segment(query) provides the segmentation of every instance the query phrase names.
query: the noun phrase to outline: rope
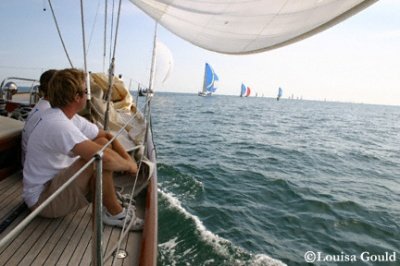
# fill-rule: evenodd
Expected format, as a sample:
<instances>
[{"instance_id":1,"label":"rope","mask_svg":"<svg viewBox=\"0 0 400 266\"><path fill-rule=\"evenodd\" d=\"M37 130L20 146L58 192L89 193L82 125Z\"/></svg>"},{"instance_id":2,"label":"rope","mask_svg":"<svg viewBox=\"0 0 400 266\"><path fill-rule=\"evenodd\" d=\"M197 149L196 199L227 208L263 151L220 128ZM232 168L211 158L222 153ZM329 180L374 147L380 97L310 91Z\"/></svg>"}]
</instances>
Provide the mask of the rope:
<instances>
[{"instance_id":1,"label":"rope","mask_svg":"<svg viewBox=\"0 0 400 266\"><path fill-rule=\"evenodd\" d=\"M111 61L112 56L111 51L113 35L114 21L114 10L115 0L113 0L112 5L112 14L111 18L110 33L110 46L109 57L109 61Z\"/></svg>"},{"instance_id":2,"label":"rope","mask_svg":"<svg viewBox=\"0 0 400 266\"><path fill-rule=\"evenodd\" d=\"M83 0L80 0L81 14L81 19L82 37L83 53L84 65L84 69L86 76L87 74L87 60L86 45L85 30L84 15Z\"/></svg>"},{"instance_id":3,"label":"rope","mask_svg":"<svg viewBox=\"0 0 400 266\"><path fill-rule=\"evenodd\" d=\"M109 85L107 92L104 96L106 101L106 109L104 121L104 125L103 126L105 131L108 131L109 115L110 105L112 90L113 81L114 73L115 62L115 58L112 58L109 69L108 78L109 76L108 87Z\"/></svg>"},{"instance_id":4,"label":"rope","mask_svg":"<svg viewBox=\"0 0 400 266\"><path fill-rule=\"evenodd\" d=\"M85 79L87 94L87 102L86 109L87 109L89 113L89 117L91 117L91 107L90 109L91 103L91 95L90 80L90 76L88 72L87 65L87 60L86 45L85 26L84 15L83 0L80 0L81 13L81 17L82 37L83 54L84 60L84 70L86 79Z\"/></svg>"},{"instance_id":5,"label":"rope","mask_svg":"<svg viewBox=\"0 0 400 266\"><path fill-rule=\"evenodd\" d=\"M147 103L145 107L145 112L144 110L145 114L147 109L148 109L148 118L150 121L151 115L151 105L151 101L153 90L154 75L156 63L156 50L158 23L157 21L155 24L153 43L152 60L150 74L149 86L149 90L147 94L146 95L146 99L148 99ZM145 138L147 141L149 129L149 123L146 124ZM145 153L147 152L147 148L145 148Z\"/></svg>"},{"instance_id":6,"label":"rope","mask_svg":"<svg viewBox=\"0 0 400 266\"><path fill-rule=\"evenodd\" d=\"M71 67L72 69L73 67L73 65L67 50L63 39L61 33L57 20L55 14L54 10L51 3L51 0L48 0L48 1L52 14L57 30L59 36L64 50Z\"/></svg>"},{"instance_id":7,"label":"rope","mask_svg":"<svg viewBox=\"0 0 400 266\"><path fill-rule=\"evenodd\" d=\"M117 17L116 31L115 34L113 52L110 65L109 72L109 85L105 100L107 101L107 105L104 123L104 130L108 130L109 112L109 108L111 99L112 85L114 73L115 63L115 58L117 42L118 33L121 10L122 0L120 0L119 3ZM114 1L113 4L114 6Z\"/></svg>"},{"instance_id":8,"label":"rope","mask_svg":"<svg viewBox=\"0 0 400 266\"><path fill-rule=\"evenodd\" d=\"M115 259L115 255L114 257L113 254L115 250L119 250L121 246L123 240L128 234L130 230L129 229L133 223L135 219L131 219L131 220L127 225L127 219L125 219L124 222L123 227L122 227L118 241L110 250L109 253L106 254L104 258L104 262L105 262L113 256L113 260L112 261L112 265L114 265ZM140 161L138 166L138 170L136 174L135 179L130 195L129 203L128 206L131 206L135 202L133 198L134 198L134 194L139 176L139 173L143 163L144 153L141 156ZM146 130L148 130L151 116L150 115L150 108L148 108L148 113L144 114L146 123ZM151 96L146 98L146 101L144 105L144 109L148 106L150 102L152 97ZM134 118L130 118L123 128L127 126L130 121ZM147 137L145 137L142 144L147 143ZM148 135L146 131L146 136Z\"/></svg>"},{"instance_id":9,"label":"rope","mask_svg":"<svg viewBox=\"0 0 400 266\"><path fill-rule=\"evenodd\" d=\"M115 57L116 51L117 41L119 26L120 17L121 11L122 0L119 0L119 4L118 8L117 19L116 29L114 41L113 56L114 59Z\"/></svg>"},{"instance_id":10,"label":"rope","mask_svg":"<svg viewBox=\"0 0 400 266\"><path fill-rule=\"evenodd\" d=\"M103 56L103 72L105 72L105 62L106 56L107 44L107 14L108 4L108 0L105 0L105 12L104 29L104 33Z\"/></svg>"},{"instance_id":11,"label":"rope","mask_svg":"<svg viewBox=\"0 0 400 266\"><path fill-rule=\"evenodd\" d=\"M89 53L90 47L93 39L93 35L95 28L96 22L97 24L97 19L99 12L100 4L100 0L98 0L98 5L97 5L95 17L93 22L91 30L89 39L89 43L88 43L86 51L88 55Z\"/></svg>"},{"instance_id":12,"label":"rope","mask_svg":"<svg viewBox=\"0 0 400 266\"><path fill-rule=\"evenodd\" d=\"M152 92L151 83L149 86L149 91L146 95L146 101L144 107L143 113L145 117L146 124L145 137L142 144L143 145L148 142L149 129L152 134L151 110L151 106ZM104 261L107 261L112 254L113 254L114 250L119 250L123 239L128 235L129 229L131 225L134 221L133 218L130 222L128 226L126 226L126 220L125 218L118 242L105 257ZM129 202L129 206L132 205L135 190L141 167L142 167L144 154L150 153L147 149L147 145L145 145L145 152L141 154L140 162L131 193ZM157 31L157 22L155 26L153 53L153 61L155 56L155 50ZM115 259L115 255L113 258L112 265L114 265ZM152 135L152 143L154 143L153 134ZM150 77L150 84L152 81L152 77ZM155 149L153 146L153 150Z\"/></svg>"}]
</instances>

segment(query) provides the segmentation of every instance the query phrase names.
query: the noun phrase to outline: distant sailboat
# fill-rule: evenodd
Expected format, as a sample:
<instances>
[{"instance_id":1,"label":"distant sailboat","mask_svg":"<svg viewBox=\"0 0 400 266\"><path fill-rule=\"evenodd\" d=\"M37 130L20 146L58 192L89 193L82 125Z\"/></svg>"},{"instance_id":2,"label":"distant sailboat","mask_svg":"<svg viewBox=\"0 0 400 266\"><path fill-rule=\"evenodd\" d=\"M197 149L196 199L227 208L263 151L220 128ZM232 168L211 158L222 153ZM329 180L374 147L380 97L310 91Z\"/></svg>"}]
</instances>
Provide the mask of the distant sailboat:
<instances>
[{"instance_id":1,"label":"distant sailboat","mask_svg":"<svg viewBox=\"0 0 400 266\"><path fill-rule=\"evenodd\" d=\"M278 90L277 101L279 101L283 94L283 91L281 87L280 86Z\"/></svg>"},{"instance_id":2,"label":"distant sailboat","mask_svg":"<svg viewBox=\"0 0 400 266\"><path fill-rule=\"evenodd\" d=\"M197 94L200 96L210 96L216 91L217 87L217 82L219 79L217 75L214 71L212 67L207 63L205 65L205 72L204 76L203 89Z\"/></svg>"},{"instance_id":3,"label":"distant sailboat","mask_svg":"<svg viewBox=\"0 0 400 266\"><path fill-rule=\"evenodd\" d=\"M247 86L242 83L241 86L241 90L240 97L248 97L250 95L251 91L250 87Z\"/></svg>"},{"instance_id":4,"label":"distant sailboat","mask_svg":"<svg viewBox=\"0 0 400 266\"><path fill-rule=\"evenodd\" d=\"M250 87L247 87L247 88L246 92L245 97L248 97L250 95L251 91Z\"/></svg>"},{"instance_id":5,"label":"distant sailboat","mask_svg":"<svg viewBox=\"0 0 400 266\"><path fill-rule=\"evenodd\" d=\"M243 97L246 93L247 88L242 82L241 86L240 97Z\"/></svg>"},{"instance_id":6,"label":"distant sailboat","mask_svg":"<svg viewBox=\"0 0 400 266\"><path fill-rule=\"evenodd\" d=\"M138 84L138 96L146 96L147 94L150 90L148 90L148 88L140 86L142 85L140 84Z\"/></svg>"}]
</instances>

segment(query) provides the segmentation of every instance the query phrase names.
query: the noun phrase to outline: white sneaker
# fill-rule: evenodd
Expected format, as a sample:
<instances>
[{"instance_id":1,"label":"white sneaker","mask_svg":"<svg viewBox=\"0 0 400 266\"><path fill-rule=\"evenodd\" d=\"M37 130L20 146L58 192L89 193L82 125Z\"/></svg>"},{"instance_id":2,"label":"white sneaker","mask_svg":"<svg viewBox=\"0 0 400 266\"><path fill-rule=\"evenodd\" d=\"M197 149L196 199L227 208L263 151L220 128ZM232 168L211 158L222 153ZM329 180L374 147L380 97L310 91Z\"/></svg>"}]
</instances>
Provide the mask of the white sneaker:
<instances>
[{"instance_id":1,"label":"white sneaker","mask_svg":"<svg viewBox=\"0 0 400 266\"><path fill-rule=\"evenodd\" d=\"M144 221L136 216L135 211L133 208L123 208L122 212L118 214L114 215L111 215L104 207L103 214L103 223L107 225L119 227L123 227L125 219L127 219L126 223L126 227L130 226L129 230L133 231L137 231L142 230L144 225Z\"/></svg>"}]
</instances>

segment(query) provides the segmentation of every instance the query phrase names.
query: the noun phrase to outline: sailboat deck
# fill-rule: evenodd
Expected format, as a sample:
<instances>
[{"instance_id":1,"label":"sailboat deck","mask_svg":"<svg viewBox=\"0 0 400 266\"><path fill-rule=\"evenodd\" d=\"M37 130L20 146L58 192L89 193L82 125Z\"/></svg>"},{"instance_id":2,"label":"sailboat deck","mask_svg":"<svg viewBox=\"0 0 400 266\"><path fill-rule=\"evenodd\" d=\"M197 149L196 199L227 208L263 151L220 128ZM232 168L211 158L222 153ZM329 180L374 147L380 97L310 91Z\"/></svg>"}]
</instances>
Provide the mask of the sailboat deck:
<instances>
[{"instance_id":1,"label":"sailboat deck","mask_svg":"<svg viewBox=\"0 0 400 266\"><path fill-rule=\"evenodd\" d=\"M92 205L61 218L51 219L37 217L13 240L10 243L0 250L0 265L90 265L92 257L92 223L91 219L92 209ZM2 222L22 204L22 183L21 172L0 181L0 221ZM116 259L115 265L138 265L140 252L137 252L141 239L141 232L129 232L128 237L122 242L121 249L125 250L127 254L126 259ZM104 226L103 241L104 254L109 254L112 247L117 243L121 229ZM10 225L0 235L2 239L6 234L29 214L29 210L25 208ZM143 217L143 208L139 208L142 204L137 204L138 215ZM109 260L105 261L104 265L111 265L112 261L112 256ZM143 200L140 194L137 199L137 203Z\"/></svg>"}]
</instances>

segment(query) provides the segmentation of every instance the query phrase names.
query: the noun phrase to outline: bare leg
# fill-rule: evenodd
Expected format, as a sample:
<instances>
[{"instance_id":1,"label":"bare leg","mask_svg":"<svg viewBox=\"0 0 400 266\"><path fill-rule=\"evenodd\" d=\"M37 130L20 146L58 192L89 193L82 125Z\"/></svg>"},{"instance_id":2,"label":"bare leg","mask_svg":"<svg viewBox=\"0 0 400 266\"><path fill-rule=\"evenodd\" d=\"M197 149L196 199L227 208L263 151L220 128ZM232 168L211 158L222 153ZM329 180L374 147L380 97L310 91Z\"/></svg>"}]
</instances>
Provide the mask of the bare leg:
<instances>
[{"instance_id":1,"label":"bare leg","mask_svg":"<svg viewBox=\"0 0 400 266\"><path fill-rule=\"evenodd\" d=\"M135 159L126 152L124 148L121 144L116 138L110 145L109 148L116 152L123 158L127 160L131 160L132 161L136 164L136 163ZM106 139L105 137L96 138L94 141L99 144L103 146L112 138L112 135L108 135Z\"/></svg>"},{"instance_id":2,"label":"bare leg","mask_svg":"<svg viewBox=\"0 0 400 266\"><path fill-rule=\"evenodd\" d=\"M112 172L104 170L103 171L103 203L106 208L111 215L115 215L121 212L122 208L117 199L114 187Z\"/></svg>"},{"instance_id":3,"label":"bare leg","mask_svg":"<svg viewBox=\"0 0 400 266\"><path fill-rule=\"evenodd\" d=\"M113 173L114 172L103 169L103 204L111 215L115 215L121 212L122 208L117 199L114 186L113 177ZM95 140L95 142L103 146L109 141L105 138L99 138ZM93 178L94 180L93 185L93 189L95 186L95 178Z\"/></svg>"}]
</instances>

